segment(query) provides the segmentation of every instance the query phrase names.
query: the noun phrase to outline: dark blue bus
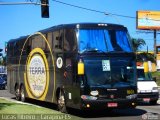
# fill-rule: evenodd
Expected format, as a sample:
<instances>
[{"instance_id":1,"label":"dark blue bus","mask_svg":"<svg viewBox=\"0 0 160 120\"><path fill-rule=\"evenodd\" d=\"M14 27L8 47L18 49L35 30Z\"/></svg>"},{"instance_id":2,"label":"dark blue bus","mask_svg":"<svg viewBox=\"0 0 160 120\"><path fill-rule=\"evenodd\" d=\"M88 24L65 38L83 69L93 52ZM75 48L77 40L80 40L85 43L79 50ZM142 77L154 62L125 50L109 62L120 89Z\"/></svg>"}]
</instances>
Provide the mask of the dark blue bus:
<instances>
[{"instance_id":1,"label":"dark blue bus","mask_svg":"<svg viewBox=\"0 0 160 120\"><path fill-rule=\"evenodd\" d=\"M123 108L134 107L136 106L137 92L136 67L135 54L132 47L131 40L126 27L121 25L101 23L79 23L75 24L68 24L55 26L38 32L33 35L21 37L17 39L13 39L8 42L7 60L8 86L10 92L16 95L17 100L25 101L25 98L30 98L38 100L45 101L57 104L58 108L61 112L66 112L68 107L84 110L104 109L113 108Z\"/></svg>"}]
</instances>

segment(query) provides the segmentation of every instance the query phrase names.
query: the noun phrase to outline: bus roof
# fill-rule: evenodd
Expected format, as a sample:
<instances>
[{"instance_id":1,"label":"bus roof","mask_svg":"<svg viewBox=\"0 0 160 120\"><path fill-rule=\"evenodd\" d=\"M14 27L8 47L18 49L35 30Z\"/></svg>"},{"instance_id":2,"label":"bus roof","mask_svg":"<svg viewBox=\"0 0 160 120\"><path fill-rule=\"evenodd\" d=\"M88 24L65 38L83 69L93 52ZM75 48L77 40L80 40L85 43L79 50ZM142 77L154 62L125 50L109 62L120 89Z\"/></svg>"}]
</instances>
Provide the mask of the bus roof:
<instances>
[{"instance_id":1,"label":"bus roof","mask_svg":"<svg viewBox=\"0 0 160 120\"><path fill-rule=\"evenodd\" d=\"M49 31L56 30L54 29L68 28L74 28L72 29L79 28L105 28L103 27L108 28L112 29L110 28L114 29L112 28L117 29L127 29L122 25L117 24L103 23L74 23L70 24L63 24L51 27L40 31L40 32L45 33Z\"/></svg>"},{"instance_id":2,"label":"bus roof","mask_svg":"<svg viewBox=\"0 0 160 120\"><path fill-rule=\"evenodd\" d=\"M127 28L122 25L117 24L103 23L74 23L70 24L63 24L55 26L50 27L50 28L45 29L38 31L40 32L45 34L45 33L59 29L72 28L74 29L79 28L85 28L83 29L87 28L85 29L90 28L101 28L116 29L122 29L127 30L125 29ZM26 36L22 36L16 39L13 39L9 40L9 42L13 42L18 41L22 39L26 39L28 36L28 35Z\"/></svg>"}]
</instances>

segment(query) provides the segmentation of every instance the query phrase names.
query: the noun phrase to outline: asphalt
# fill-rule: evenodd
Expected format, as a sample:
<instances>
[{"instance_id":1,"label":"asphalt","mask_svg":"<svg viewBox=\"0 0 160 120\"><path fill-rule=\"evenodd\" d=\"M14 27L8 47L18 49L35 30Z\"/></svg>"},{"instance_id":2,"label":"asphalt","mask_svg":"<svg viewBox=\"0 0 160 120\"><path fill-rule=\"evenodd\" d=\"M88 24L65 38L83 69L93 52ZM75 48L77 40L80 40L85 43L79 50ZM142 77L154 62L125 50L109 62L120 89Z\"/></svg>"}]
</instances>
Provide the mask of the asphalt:
<instances>
[{"instance_id":1,"label":"asphalt","mask_svg":"<svg viewBox=\"0 0 160 120\"><path fill-rule=\"evenodd\" d=\"M131 109L113 110L112 112L106 111L90 112L86 114L82 113L81 112L76 110L72 110L69 114L80 117L83 120L83 119L86 120L86 119L89 120L121 120L142 120L143 115L145 115L149 114L150 117L158 116L158 120L160 117L160 101L160 97L156 105L141 104L136 107L136 109ZM53 105L49 104L46 104L42 102L36 102L38 101L31 102L33 101L25 102L26 103L18 101L15 100L15 96L11 94L6 90L0 90L0 98L17 103L31 105L37 107L52 108ZM57 109L53 107L53 110L55 110ZM159 88L159 94L160 92L160 86Z\"/></svg>"}]
</instances>

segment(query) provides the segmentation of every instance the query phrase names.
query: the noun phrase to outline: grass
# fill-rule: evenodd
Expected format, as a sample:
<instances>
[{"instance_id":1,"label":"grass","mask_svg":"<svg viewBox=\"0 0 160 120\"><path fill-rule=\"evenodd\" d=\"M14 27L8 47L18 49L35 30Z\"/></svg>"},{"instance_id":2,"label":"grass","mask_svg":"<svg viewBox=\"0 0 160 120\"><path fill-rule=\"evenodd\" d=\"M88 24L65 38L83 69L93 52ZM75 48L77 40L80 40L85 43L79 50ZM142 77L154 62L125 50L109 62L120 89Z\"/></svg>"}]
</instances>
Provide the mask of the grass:
<instances>
[{"instance_id":1,"label":"grass","mask_svg":"<svg viewBox=\"0 0 160 120\"><path fill-rule=\"evenodd\" d=\"M10 101L0 98L0 119L2 119L2 115L4 117L11 114L15 116L15 118L19 117L21 117L19 116L24 117L24 115L28 115L30 117L32 116L35 117L40 120L45 118L46 116L46 119L50 120L55 119L53 120L57 119L74 120L80 119L81 118L72 115L66 114L64 114L55 110L51 109L38 106L29 104L24 104ZM27 120L29 120L33 118L27 118Z\"/></svg>"},{"instance_id":2,"label":"grass","mask_svg":"<svg viewBox=\"0 0 160 120\"><path fill-rule=\"evenodd\" d=\"M157 72L152 72L152 76L155 77L156 77L156 82L159 87L160 85L160 72L156 71Z\"/></svg>"}]
</instances>

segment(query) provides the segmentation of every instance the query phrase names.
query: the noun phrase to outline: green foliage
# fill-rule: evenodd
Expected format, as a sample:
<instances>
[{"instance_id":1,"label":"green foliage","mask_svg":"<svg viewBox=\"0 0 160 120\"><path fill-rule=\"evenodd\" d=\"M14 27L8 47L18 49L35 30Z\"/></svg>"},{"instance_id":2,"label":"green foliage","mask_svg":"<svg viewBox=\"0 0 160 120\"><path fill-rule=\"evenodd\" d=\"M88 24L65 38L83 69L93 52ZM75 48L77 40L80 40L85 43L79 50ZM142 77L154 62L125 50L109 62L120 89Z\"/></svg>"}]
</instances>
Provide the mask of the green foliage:
<instances>
[{"instance_id":1,"label":"green foliage","mask_svg":"<svg viewBox=\"0 0 160 120\"><path fill-rule=\"evenodd\" d=\"M0 58L0 65L6 66L6 56L4 56Z\"/></svg>"},{"instance_id":2,"label":"green foliage","mask_svg":"<svg viewBox=\"0 0 160 120\"><path fill-rule=\"evenodd\" d=\"M157 72L152 72L152 77L156 77L156 82L159 87L160 85L160 71L155 71Z\"/></svg>"},{"instance_id":3,"label":"green foliage","mask_svg":"<svg viewBox=\"0 0 160 120\"><path fill-rule=\"evenodd\" d=\"M136 39L137 38L132 38L132 43L134 51L137 52L142 46L146 45L145 41L144 40L140 38Z\"/></svg>"},{"instance_id":4,"label":"green foliage","mask_svg":"<svg viewBox=\"0 0 160 120\"><path fill-rule=\"evenodd\" d=\"M156 63L156 60L153 54L145 52L141 53L137 53L137 62L144 62L144 60L151 61L152 63Z\"/></svg>"},{"instance_id":5,"label":"green foliage","mask_svg":"<svg viewBox=\"0 0 160 120\"><path fill-rule=\"evenodd\" d=\"M152 63L156 63L156 60L153 54L145 52L143 53L137 53L137 62L144 62L144 60L151 61ZM136 52L142 48L142 46L146 45L145 41L144 40L140 38L136 39L137 38L132 38L132 43L134 51Z\"/></svg>"}]
</instances>

